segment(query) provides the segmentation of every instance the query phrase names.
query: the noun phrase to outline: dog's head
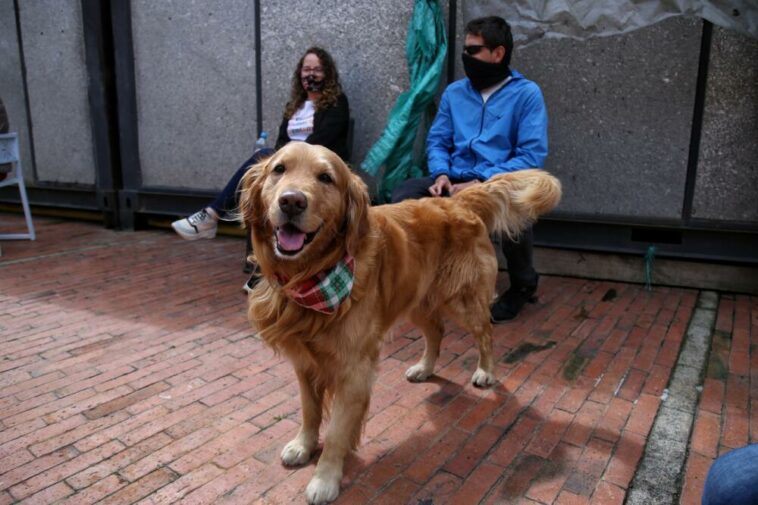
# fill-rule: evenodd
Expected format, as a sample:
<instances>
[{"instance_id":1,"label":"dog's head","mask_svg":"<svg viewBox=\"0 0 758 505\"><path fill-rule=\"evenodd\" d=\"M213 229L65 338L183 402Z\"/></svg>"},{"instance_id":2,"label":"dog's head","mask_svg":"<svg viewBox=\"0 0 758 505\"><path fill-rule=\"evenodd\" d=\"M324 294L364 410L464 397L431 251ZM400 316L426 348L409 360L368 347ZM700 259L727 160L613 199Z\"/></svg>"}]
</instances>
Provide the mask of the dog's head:
<instances>
[{"instance_id":1,"label":"dog's head","mask_svg":"<svg viewBox=\"0 0 758 505\"><path fill-rule=\"evenodd\" d=\"M347 252L353 255L357 254L361 238L368 229L368 191L362 180L351 171L338 155L326 148L301 142L291 142L270 157L248 170L241 183L240 211L246 226L252 230L255 256L265 274L279 273L291 277L295 274L315 273L314 267L336 262Z\"/></svg>"}]
</instances>

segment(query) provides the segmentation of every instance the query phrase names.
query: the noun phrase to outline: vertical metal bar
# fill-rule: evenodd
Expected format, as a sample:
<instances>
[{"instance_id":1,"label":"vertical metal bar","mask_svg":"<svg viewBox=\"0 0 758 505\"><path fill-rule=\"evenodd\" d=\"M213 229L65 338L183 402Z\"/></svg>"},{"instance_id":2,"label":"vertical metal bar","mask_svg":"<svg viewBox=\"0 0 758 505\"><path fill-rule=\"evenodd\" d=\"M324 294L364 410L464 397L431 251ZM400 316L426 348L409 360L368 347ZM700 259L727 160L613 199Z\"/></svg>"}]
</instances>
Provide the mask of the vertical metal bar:
<instances>
[{"instance_id":1,"label":"vertical metal bar","mask_svg":"<svg viewBox=\"0 0 758 505\"><path fill-rule=\"evenodd\" d=\"M142 180L139 156L138 122L136 98L136 86L134 64L134 55L132 35L131 0L111 0L111 14L113 37L115 77L116 82L119 154L123 187L119 194L119 202L120 226L127 229L133 229L135 214L138 209L138 193L142 186Z\"/></svg>"},{"instance_id":2,"label":"vertical metal bar","mask_svg":"<svg viewBox=\"0 0 758 505\"><path fill-rule=\"evenodd\" d=\"M262 83L262 56L261 39L260 0L254 0L254 14L255 18L254 22L255 36L255 66L256 98L257 132L256 138L259 137L263 129L262 94L263 96Z\"/></svg>"},{"instance_id":3,"label":"vertical metal bar","mask_svg":"<svg viewBox=\"0 0 758 505\"><path fill-rule=\"evenodd\" d=\"M118 95L118 122L124 187L128 189L137 189L141 187L141 175L139 155L135 75L130 0L112 0L111 16L114 41L114 61L117 91Z\"/></svg>"},{"instance_id":4,"label":"vertical metal bar","mask_svg":"<svg viewBox=\"0 0 758 505\"><path fill-rule=\"evenodd\" d=\"M713 25L708 20L703 20L703 27L694 104L691 134L687 166L682 213L682 220L684 225L689 224L692 218L692 211L697 175L697 170L705 104L705 98L711 46Z\"/></svg>"},{"instance_id":5,"label":"vertical metal bar","mask_svg":"<svg viewBox=\"0 0 758 505\"><path fill-rule=\"evenodd\" d=\"M111 48L106 39L111 37L106 25L111 25L106 20L103 8L108 6L98 0L81 0L85 51L85 58L88 77L88 90L92 135L94 146L96 177L97 206L103 213L106 225L117 226L118 217L117 192L121 184L120 176L115 169L111 144L111 133L114 127L108 113L108 94L105 73L109 71L106 59Z\"/></svg>"},{"instance_id":6,"label":"vertical metal bar","mask_svg":"<svg viewBox=\"0 0 758 505\"><path fill-rule=\"evenodd\" d=\"M455 49L456 43L457 5L457 0L449 0L448 13L448 43L447 66L447 80L448 84L455 80L455 69L456 53Z\"/></svg>"}]
</instances>

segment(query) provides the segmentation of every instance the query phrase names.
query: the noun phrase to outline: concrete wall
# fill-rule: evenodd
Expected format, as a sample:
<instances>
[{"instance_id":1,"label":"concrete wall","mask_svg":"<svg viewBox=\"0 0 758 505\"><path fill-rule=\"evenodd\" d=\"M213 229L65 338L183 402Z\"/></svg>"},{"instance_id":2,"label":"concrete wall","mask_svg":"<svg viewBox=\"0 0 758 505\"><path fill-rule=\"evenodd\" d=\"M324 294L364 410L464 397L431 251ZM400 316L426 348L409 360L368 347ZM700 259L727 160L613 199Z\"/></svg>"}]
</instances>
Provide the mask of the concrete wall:
<instances>
[{"instance_id":1,"label":"concrete wall","mask_svg":"<svg viewBox=\"0 0 758 505\"><path fill-rule=\"evenodd\" d=\"M26 110L24 86L21 68L21 58L19 48L13 0L0 0L0 94L9 117L10 131L17 131L20 137L21 153L26 179L31 182L34 178L34 168L31 162L31 151Z\"/></svg>"},{"instance_id":2,"label":"concrete wall","mask_svg":"<svg viewBox=\"0 0 758 505\"><path fill-rule=\"evenodd\" d=\"M182 188L221 188L237 167L251 152L256 133L254 12L253 3L247 0L207 0L172 2L158 2L147 0L133 0L132 5L132 18L140 157L143 185Z\"/></svg>"},{"instance_id":3,"label":"concrete wall","mask_svg":"<svg viewBox=\"0 0 758 505\"><path fill-rule=\"evenodd\" d=\"M94 154L87 88L87 78L82 21L81 4L79 0L36 0L19 2L19 11L22 36L30 114L29 120L32 128L37 180L47 182L91 184L95 182ZM17 103L11 113L17 118ZM14 91L12 95L17 98L21 93ZM32 163L25 163L25 167L31 167ZM13 4L9 0L3 4Z\"/></svg>"},{"instance_id":4,"label":"concrete wall","mask_svg":"<svg viewBox=\"0 0 758 505\"><path fill-rule=\"evenodd\" d=\"M653 217L678 219L682 211L702 27L701 20L679 17L621 36L597 38L581 41L570 39L548 39L514 51L513 66L542 86L548 109L550 152L546 167L559 176L564 185L564 199L557 211L605 216Z\"/></svg>"},{"instance_id":5,"label":"concrete wall","mask_svg":"<svg viewBox=\"0 0 758 505\"><path fill-rule=\"evenodd\" d=\"M697 181L693 206L693 216L700 218L718 220L724 219L754 223L758 222L758 40L718 27L714 27L706 94L706 100L700 149Z\"/></svg>"}]
</instances>

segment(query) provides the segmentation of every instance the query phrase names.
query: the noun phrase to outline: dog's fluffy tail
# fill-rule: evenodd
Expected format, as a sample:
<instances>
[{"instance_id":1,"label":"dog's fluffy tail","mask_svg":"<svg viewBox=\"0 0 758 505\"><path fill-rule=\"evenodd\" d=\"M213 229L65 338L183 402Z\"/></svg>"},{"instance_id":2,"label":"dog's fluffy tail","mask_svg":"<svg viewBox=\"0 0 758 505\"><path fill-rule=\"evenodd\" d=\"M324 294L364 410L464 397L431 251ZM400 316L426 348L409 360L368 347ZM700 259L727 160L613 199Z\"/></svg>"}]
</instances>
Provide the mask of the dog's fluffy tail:
<instances>
[{"instance_id":1,"label":"dog's fluffy tail","mask_svg":"<svg viewBox=\"0 0 758 505\"><path fill-rule=\"evenodd\" d=\"M477 184L458 193L453 198L475 213L482 219L490 233L504 233L511 239L517 238L521 231L536 221L539 216L548 212L557 206L561 197L561 184L559 180L545 171L537 169L526 169L497 175L482 184Z\"/></svg>"}]
</instances>

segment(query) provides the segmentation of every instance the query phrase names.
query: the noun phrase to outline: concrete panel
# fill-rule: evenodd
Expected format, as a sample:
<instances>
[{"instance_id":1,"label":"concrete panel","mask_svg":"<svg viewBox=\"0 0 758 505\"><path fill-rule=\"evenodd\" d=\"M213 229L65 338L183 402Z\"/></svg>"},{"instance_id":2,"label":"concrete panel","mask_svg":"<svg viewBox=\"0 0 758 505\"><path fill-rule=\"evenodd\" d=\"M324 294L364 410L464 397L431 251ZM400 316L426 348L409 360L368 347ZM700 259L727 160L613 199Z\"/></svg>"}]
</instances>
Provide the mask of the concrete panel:
<instances>
[{"instance_id":1,"label":"concrete panel","mask_svg":"<svg viewBox=\"0 0 758 505\"><path fill-rule=\"evenodd\" d=\"M565 39L545 40L515 49L512 66L542 86L549 113L550 153L546 167L557 175L564 183L564 197L558 211L602 216L649 217L677 219L681 217L702 26L700 19L676 18L625 35L579 41Z\"/></svg>"},{"instance_id":2,"label":"concrete panel","mask_svg":"<svg viewBox=\"0 0 758 505\"><path fill-rule=\"evenodd\" d=\"M26 181L32 181L34 174L28 131L28 125L21 65L13 0L0 0L0 96L5 106L9 119L10 131L18 132L20 136L21 154Z\"/></svg>"},{"instance_id":3,"label":"concrete panel","mask_svg":"<svg viewBox=\"0 0 758 505\"><path fill-rule=\"evenodd\" d=\"M132 4L133 38L141 167L144 187L163 186L193 188L221 188L241 163L251 155L256 133L254 3L247 0L199 0L176 2L156 2L148 0L134 0Z\"/></svg>"},{"instance_id":4,"label":"concrete panel","mask_svg":"<svg viewBox=\"0 0 758 505\"><path fill-rule=\"evenodd\" d=\"M358 0L351 2L324 0L316 4L306 0L261 2L263 66L263 108L264 128L275 141L285 105L289 98L291 76L299 59L308 47L315 45L325 48L335 59L343 87L350 103L351 115L355 121L352 163L357 166L384 129L388 115L398 95L408 88L408 75L405 54L407 27L413 8L413 3L406 0L390 0L379 2L371 0Z\"/></svg>"},{"instance_id":5,"label":"concrete panel","mask_svg":"<svg viewBox=\"0 0 758 505\"><path fill-rule=\"evenodd\" d=\"M758 223L758 123L758 40L714 26L706 91L706 99L692 215L698 218Z\"/></svg>"},{"instance_id":6,"label":"concrete panel","mask_svg":"<svg viewBox=\"0 0 758 505\"><path fill-rule=\"evenodd\" d=\"M32 129L35 142L36 173L39 181L87 184L95 184L95 167L87 89L87 78L82 21L81 4L79 0L38 0L33 2L18 2L21 23Z\"/></svg>"}]
</instances>

